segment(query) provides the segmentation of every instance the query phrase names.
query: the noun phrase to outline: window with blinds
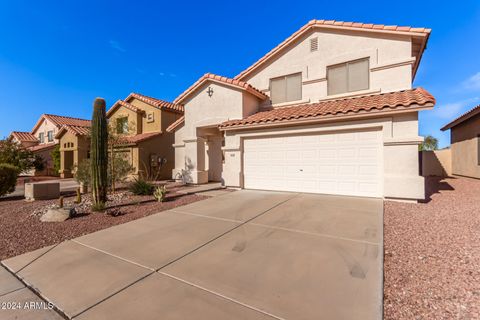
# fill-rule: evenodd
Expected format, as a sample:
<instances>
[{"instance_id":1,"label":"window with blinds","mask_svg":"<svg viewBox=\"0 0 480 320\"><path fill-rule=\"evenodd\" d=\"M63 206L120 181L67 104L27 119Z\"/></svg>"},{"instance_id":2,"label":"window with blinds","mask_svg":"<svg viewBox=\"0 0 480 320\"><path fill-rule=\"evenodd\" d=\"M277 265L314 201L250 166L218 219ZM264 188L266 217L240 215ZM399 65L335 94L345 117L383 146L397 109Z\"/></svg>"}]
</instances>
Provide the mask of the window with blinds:
<instances>
[{"instance_id":1,"label":"window with blinds","mask_svg":"<svg viewBox=\"0 0 480 320\"><path fill-rule=\"evenodd\" d=\"M272 104L276 104L285 102L301 100L302 96L302 76L300 72L296 74L289 75L276 78L270 80L270 92Z\"/></svg>"},{"instance_id":2,"label":"window with blinds","mask_svg":"<svg viewBox=\"0 0 480 320\"><path fill-rule=\"evenodd\" d=\"M367 57L366 59L358 60L336 65L327 68L327 77L328 95L332 95L370 89L369 88L369 61Z\"/></svg>"}]
</instances>

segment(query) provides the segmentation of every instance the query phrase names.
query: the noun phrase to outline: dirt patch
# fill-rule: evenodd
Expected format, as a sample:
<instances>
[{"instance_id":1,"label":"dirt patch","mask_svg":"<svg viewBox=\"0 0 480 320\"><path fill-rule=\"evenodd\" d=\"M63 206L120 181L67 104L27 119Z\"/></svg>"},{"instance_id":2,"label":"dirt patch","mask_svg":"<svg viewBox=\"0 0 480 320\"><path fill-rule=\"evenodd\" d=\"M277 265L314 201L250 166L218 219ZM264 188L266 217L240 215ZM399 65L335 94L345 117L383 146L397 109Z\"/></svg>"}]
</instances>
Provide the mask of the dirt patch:
<instances>
[{"instance_id":1,"label":"dirt patch","mask_svg":"<svg viewBox=\"0 0 480 320\"><path fill-rule=\"evenodd\" d=\"M208 198L205 196L192 194L188 195L179 194L178 191L185 188L176 184L168 186L167 201L163 202L152 201L153 196L135 196L125 190L118 191L117 195L110 198L116 198L115 203L110 203L114 207L107 210L110 214L103 212L88 213L83 211L79 216L61 223L43 223L39 221L39 216L47 207L56 205L59 200L51 200L28 202L22 199L14 198L8 198L0 199L0 260L4 259L83 235L140 218L166 210ZM65 196L65 205L73 203L75 196Z\"/></svg>"},{"instance_id":2,"label":"dirt patch","mask_svg":"<svg viewBox=\"0 0 480 320\"><path fill-rule=\"evenodd\" d=\"M427 203L416 204L385 202L384 224L385 266L384 299L384 315L386 319L480 319L480 180L465 178L426 178Z\"/></svg>"}]
</instances>

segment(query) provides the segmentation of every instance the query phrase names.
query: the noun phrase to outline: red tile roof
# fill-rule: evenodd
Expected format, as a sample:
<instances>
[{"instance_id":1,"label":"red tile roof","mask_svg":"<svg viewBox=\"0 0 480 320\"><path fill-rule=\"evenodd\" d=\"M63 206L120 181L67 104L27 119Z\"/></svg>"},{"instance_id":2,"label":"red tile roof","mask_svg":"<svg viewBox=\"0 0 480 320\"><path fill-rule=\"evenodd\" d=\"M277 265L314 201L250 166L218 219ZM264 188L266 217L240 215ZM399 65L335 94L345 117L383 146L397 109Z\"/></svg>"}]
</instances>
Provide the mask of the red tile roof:
<instances>
[{"instance_id":1,"label":"red tile roof","mask_svg":"<svg viewBox=\"0 0 480 320\"><path fill-rule=\"evenodd\" d=\"M34 127L31 132L35 132L44 120L47 119L53 123L56 127L60 129L63 125L84 126L89 125L90 120L87 120L78 118L63 116L47 114L43 114L37 122L37 123Z\"/></svg>"},{"instance_id":2,"label":"red tile roof","mask_svg":"<svg viewBox=\"0 0 480 320\"><path fill-rule=\"evenodd\" d=\"M118 100L107 112L107 114L108 118L118 107L125 107L125 108L137 113L142 113L145 111L131 104L121 100Z\"/></svg>"},{"instance_id":3,"label":"red tile roof","mask_svg":"<svg viewBox=\"0 0 480 320\"><path fill-rule=\"evenodd\" d=\"M169 102L148 96L137 93L132 93L123 101L127 101L133 97L150 105L159 109L178 113L183 113L184 109L183 105Z\"/></svg>"},{"instance_id":4,"label":"red tile roof","mask_svg":"<svg viewBox=\"0 0 480 320\"><path fill-rule=\"evenodd\" d=\"M136 144L154 137L158 136L162 134L162 132L148 132L150 133L145 133L129 136L122 137L120 140L119 145L130 144Z\"/></svg>"},{"instance_id":5,"label":"red tile roof","mask_svg":"<svg viewBox=\"0 0 480 320\"><path fill-rule=\"evenodd\" d=\"M302 36L307 32L315 28L332 29L338 29L359 30L363 31L389 33L404 34L424 38L422 46L417 58L418 62L420 59L429 36L431 32L431 29L425 28L415 28L407 26L400 26L392 25L388 26L380 24L369 24L354 22L347 22L331 20L312 20L294 33L289 37L245 70L236 76L235 79L243 80L256 69L273 56L288 46L294 41ZM414 74L418 66L417 62L414 69Z\"/></svg>"},{"instance_id":6,"label":"red tile roof","mask_svg":"<svg viewBox=\"0 0 480 320\"><path fill-rule=\"evenodd\" d=\"M59 144L57 143L54 142L54 143L41 144L34 146L28 148L28 150L33 151L31 152L36 152L55 147L55 146Z\"/></svg>"},{"instance_id":7,"label":"red tile roof","mask_svg":"<svg viewBox=\"0 0 480 320\"><path fill-rule=\"evenodd\" d=\"M259 112L243 119L226 121L219 126L222 129L226 129L257 125L277 124L278 123L287 124L294 121L322 119L329 116L357 114L375 111L383 111L408 108L414 105L426 108L432 107L435 103L435 99L432 95L422 88L421 88L388 93L344 99L337 100L323 101L317 103L305 104L273 109L266 111Z\"/></svg>"},{"instance_id":8,"label":"red tile roof","mask_svg":"<svg viewBox=\"0 0 480 320\"><path fill-rule=\"evenodd\" d=\"M212 81L226 84L246 91L262 99L266 99L269 97L259 90L255 88L251 85L243 81L228 78L223 76L215 75L210 73L206 73L191 86L181 94L174 100L174 103L180 103L184 101L186 97L187 97L199 88L203 84L208 81Z\"/></svg>"},{"instance_id":9,"label":"red tile roof","mask_svg":"<svg viewBox=\"0 0 480 320\"><path fill-rule=\"evenodd\" d=\"M440 129L443 131L445 131L454 127L460 124L478 114L480 114L480 105L478 105L455 119Z\"/></svg>"},{"instance_id":10,"label":"red tile roof","mask_svg":"<svg viewBox=\"0 0 480 320\"><path fill-rule=\"evenodd\" d=\"M60 139L63 135L64 133L69 132L75 135L76 136L84 136L89 134L90 132L91 123L89 120L88 125L81 126L67 125L62 126L62 127L56 135L55 137L56 139Z\"/></svg>"},{"instance_id":11,"label":"red tile roof","mask_svg":"<svg viewBox=\"0 0 480 320\"><path fill-rule=\"evenodd\" d=\"M39 141L34 135L29 132L25 132L13 131L10 136L13 137L20 142L39 142Z\"/></svg>"}]
</instances>

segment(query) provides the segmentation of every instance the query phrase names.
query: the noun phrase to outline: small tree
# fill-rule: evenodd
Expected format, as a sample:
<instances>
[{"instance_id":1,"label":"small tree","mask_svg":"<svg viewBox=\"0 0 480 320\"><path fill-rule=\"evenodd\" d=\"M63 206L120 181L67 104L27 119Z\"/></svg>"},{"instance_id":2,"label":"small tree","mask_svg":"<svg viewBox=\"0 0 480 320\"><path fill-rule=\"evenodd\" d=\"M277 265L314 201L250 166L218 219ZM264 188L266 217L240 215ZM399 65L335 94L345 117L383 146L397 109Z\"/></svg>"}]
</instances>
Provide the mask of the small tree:
<instances>
[{"instance_id":1,"label":"small tree","mask_svg":"<svg viewBox=\"0 0 480 320\"><path fill-rule=\"evenodd\" d=\"M61 164L60 163L60 145L56 145L54 149L52 150L50 154L52 158L53 162L53 166L55 175L58 175L59 173Z\"/></svg>"},{"instance_id":2,"label":"small tree","mask_svg":"<svg viewBox=\"0 0 480 320\"><path fill-rule=\"evenodd\" d=\"M29 170L34 168L39 165L38 158L36 158L33 152L23 147L19 144L15 142L8 140L0 140L0 163L4 163L9 164L17 168L20 173L25 172Z\"/></svg>"},{"instance_id":3,"label":"small tree","mask_svg":"<svg viewBox=\"0 0 480 320\"><path fill-rule=\"evenodd\" d=\"M106 104L104 99L100 98L96 98L94 102L93 111L91 131L91 180L93 208L98 210L104 208L107 200L107 193L108 183L107 179L108 163L108 133L106 111Z\"/></svg>"},{"instance_id":4,"label":"small tree","mask_svg":"<svg viewBox=\"0 0 480 320\"><path fill-rule=\"evenodd\" d=\"M419 150L422 151L430 151L437 150L438 148L438 139L434 137L431 135L427 135L424 139L424 140L419 146Z\"/></svg>"},{"instance_id":5,"label":"small tree","mask_svg":"<svg viewBox=\"0 0 480 320\"><path fill-rule=\"evenodd\" d=\"M0 163L0 196L13 192L15 189L16 184L18 175L18 168L12 165L3 163Z\"/></svg>"}]
</instances>

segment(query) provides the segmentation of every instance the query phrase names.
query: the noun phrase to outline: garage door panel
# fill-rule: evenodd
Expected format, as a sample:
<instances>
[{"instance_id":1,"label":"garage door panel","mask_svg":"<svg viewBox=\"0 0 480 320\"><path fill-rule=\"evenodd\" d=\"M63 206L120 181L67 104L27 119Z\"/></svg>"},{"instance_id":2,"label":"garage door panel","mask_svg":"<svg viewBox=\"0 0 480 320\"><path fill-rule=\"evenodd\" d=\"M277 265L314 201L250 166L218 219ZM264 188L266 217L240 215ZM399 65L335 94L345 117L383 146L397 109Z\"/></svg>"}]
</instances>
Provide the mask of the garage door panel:
<instances>
[{"instance_id":1,"label":"garage door panel","mask_svg":"<svg viewBox=\"0 0 480 320\"><path fill-rule=\"evenodd\" d=\"M244 140L244 188L305 192L368 196L382 196L382 140L380 131L359 131L357 132L346 132L311 135L303 135L250 139Z\"/></svg>"}]
</instances>

